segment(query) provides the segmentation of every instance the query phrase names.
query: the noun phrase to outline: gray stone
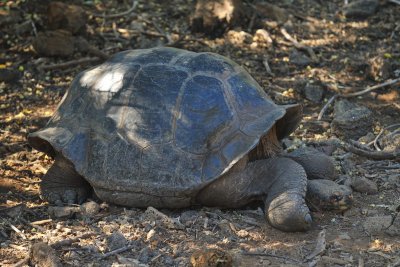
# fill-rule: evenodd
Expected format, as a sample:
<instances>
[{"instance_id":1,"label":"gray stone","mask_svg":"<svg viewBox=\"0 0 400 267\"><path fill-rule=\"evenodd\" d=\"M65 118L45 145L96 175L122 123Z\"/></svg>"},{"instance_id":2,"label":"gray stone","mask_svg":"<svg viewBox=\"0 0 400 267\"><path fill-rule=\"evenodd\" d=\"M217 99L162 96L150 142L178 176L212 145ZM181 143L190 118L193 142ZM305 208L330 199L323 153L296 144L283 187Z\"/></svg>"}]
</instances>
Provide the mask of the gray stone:
<instances>
[{"instance_id":1,"label":"gray stone","mask_svg":"<svg viewBox=\"0 0 400 267\"><path fill-rule=\"evenodd\" d=\"M312 63L311 59L304 54L295 50L289 55L289 59L291 63L301 67L307 66Z\"/></svg>"},{"instance_id":2,"label":"gray stone","mask_svg":"<svg viewBox=\"0 0 400 267\"><path fill-rule=\"evenodd\" d=\"M323 97L324 93L324 89L322 86L314 84L308 83L307 83L303 90L304 90L304 94L306 98L307 99L315 103L320 103Z\"/></svg>"},{"instance_id":3,"label":"gray stone","mask_svg":"<svg viewBox=\"0 0 400 267\"><path fill-rule=\"evenodd\" d=\"M100 208L99 204L93 201L89 201L84 203L81 205L81 211L83 215L89 216L93 216L97 214L99 212Z\"/></svg>"},{"instance_id":4,"label":"gray stone","mask_svg":"<svg viewBox=\"0 0 400 267\"><path fill-rule=\"evenodd\" d=\"M379 5L379 0L359 0L357 1L353 1L344 7L343 12L344 15L348 18L364 19L374 14L378 11Z\"/></svg>"},{"instance_id":5,"label":"gray stone","mask_svg":"<svg viewBox=\"0 0 400 267\"><path fill-rule=\"evenodd\" d=\"M114 233L113 233L106 238L107 246L110 252L111 251L120 248L126 245L127 241L125 237L120 232L116 232Z\"/></svg>"},{"instance_id":6,"label":"gray stone","mask_svg":"<svg viewBox=\"0 0 400 267\"><path fill-rule=\"evenodd\" d=\"M386 216L377 216L369 217L365 218L365 220L362 225L363 225L364 230L371 234L378 234L383 233L383 231L391 226L393 220L392 216L388 215Z\"/></svg>"},{"instance_id":7,"label":"gray stone","mask_svg":"<svg viewBox=\"0 0 400 267\"><path fill-rule=\"evenodd\" d=\"M371 130L373 121L372 118L372 112L368 108L352 103L347 100L343 99L336 102L334 109L334 118L332 122L332 129L334 133L347 139L351 139L356 140L362 136L366 135Z\"/></svg>"}]
</instances>

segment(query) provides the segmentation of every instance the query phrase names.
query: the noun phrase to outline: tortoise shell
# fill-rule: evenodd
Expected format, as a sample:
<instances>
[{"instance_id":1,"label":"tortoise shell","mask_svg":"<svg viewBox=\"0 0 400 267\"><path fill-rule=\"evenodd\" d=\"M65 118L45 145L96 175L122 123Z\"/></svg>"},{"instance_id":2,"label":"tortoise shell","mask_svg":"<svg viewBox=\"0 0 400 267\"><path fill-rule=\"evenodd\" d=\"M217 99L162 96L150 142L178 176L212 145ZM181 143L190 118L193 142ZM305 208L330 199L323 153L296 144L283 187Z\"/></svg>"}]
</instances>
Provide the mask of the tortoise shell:
<instances>
[{"instance_id":1,"label":"tortoise shell","mask_svg":"<svg viewBox=\"0 0 400 267\"><path fill-rule=\"evenodd\" d=\"M60 153L72 162L79 173L97 190L114 191L153 195L157 197L184 197L192 195L219 177L257 145L261 137L266 134L273 125L277 123L277 133L279 138L283 138L296 128L299 121L300 108L296 105L288 107L276 105L250 75L241 67L225 57L212 53L198 53L166 47L127 51L116 54L103 64L82 72L75 78L52 117L44 129L29 135L28 140L33 147L54 156Z\"/></svg>"}]
</instances>

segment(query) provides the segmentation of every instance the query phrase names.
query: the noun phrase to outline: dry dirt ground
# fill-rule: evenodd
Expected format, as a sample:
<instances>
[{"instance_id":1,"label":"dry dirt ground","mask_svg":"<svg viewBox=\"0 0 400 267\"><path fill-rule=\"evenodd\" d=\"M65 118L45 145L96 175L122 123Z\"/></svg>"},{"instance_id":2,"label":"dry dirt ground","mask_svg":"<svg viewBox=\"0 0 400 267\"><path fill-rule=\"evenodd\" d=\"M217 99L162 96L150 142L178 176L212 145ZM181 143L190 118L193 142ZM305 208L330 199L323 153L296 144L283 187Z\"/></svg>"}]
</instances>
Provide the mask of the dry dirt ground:
<instances>
[{"instance_id":1,"label":"dry dirt ground","mask_svg":"<svg viewBox=\"0 0 400 267\"><path fill-rule=\"evenodd\" d=\"M0 1L1 14L0 69L2 76L0 90L0 266L32 266L42 258L67 266L188 266L193 253L210 249L219 249L192 257L193 262L209 255L215 266L338 266L400 266L400 216L398 216L400 201L400 167L398 159L377 161L357 156L339 149L333 154L341 180L359 181L353 207L344 213L313 212L314 224L312 229L305 233L284 233L269 226L263 218L261 209L255 207L232 210L199 207L182 210L146 210L114 206L97 200L86 204L62 209L51 206L39 198L39 181L52 163L52 159L30 148L26 141L27 134L44 126L73 78L79 71L103 60L91 58L102 54L83 49L73 49L64 56L37 55L32 47L35 37L50 27L46 13L48 1ZM109 54L127 49L168 45L198 51L211 51L227 56L245 67L265 89L278 104L300 102L305 106L305 118L298 130L285 142L290 146L299 146L311 141L325 140L335 135L330 126L335 114L331 104L320 120L316 119L319 112L333 95L360 91L370 86L378 85L400 76L400 5L383 1L375 14L357 20L344 17L342 10L345 1L269 1L284 9L273 17L261 14L255 15L254 2L245 2L250 15L242 21L241 28L234 28L213 40L200 34L194 35L188 29L188 18L193 9L192 1L140 1L133 11L122 16L105 17L101 14L115 14L129 10L131 4L127 1L74 1L89 15L84 31L73 33L86 39L93 49ZM366 133L365 143L372 141L383 128L399 122L400 109L399 96L399 83L390 85L349 99L350 102L365 106L371 110L372 125ZM63 68L51 65L89 57L86 64L67 66ZM396 126L382 132L394 138ZM296 45L288 35L298 40Z\"/></svg>"}]
</instances>

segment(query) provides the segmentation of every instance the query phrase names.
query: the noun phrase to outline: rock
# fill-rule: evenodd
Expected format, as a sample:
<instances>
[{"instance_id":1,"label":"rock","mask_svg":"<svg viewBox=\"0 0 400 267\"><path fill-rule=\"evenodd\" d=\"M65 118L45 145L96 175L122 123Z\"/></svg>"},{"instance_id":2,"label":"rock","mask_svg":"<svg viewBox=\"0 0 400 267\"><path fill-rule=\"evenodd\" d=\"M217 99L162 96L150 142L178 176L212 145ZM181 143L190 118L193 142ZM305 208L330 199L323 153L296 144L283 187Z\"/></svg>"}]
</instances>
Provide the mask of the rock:
<instances>
[{"instance_id":1,"label":"rock","mask_svg":"<svg viewBox=\"0 0 400 267\"><path fill-rule=\"evenodd\" d=\"M50 2L48 6L47 15L48 25L51 30L64 29L74 34L81 32L84 32L86 28L87 16L85 11L82 7L75 5L66 4L61 2Z\"/></svg>"},{"instance_id":2,"label":"rock","mask_svg":"<svg viewBox=\"0 0 400 267\"><path fill-rule=\"evenodd\" d=\"M343 12L344 16L348 18L364 19L374 14L378 11L379 5L379 0L359 0L357 1L353 1L344 7Z\"/></svg>"},{"instance_id":3,"label":"rock","mask_svg":"<svg viewBox=\"0 0 400 267\"><path fill-rule=\"evenodd\" d=\"M391 72L391 64L389 60L382 57L383 56L378 56L373 58L368 61L367 74L368 78L369 78L375 81L386 80L390 78Z\"/></svg>"},{"instance_id":4,"label":"rock","mask_svg":"<svg viewBox=\"0 0 400 267\"><path fill-rule=\"evenodd\" d=\"M351 139L356 140L371 131L372 123L372 112L368 108L354 104L345 99L341 99L335 103L334 112L334 118L332 122L332 130L334 133L347 139Z\"/></svg>"},{"instance_id":5,"label":"rock","mask_svg":"<svg viewBox=\"0 0 400 267\"><path fill-rule=\"evenodd\" d=\"M230 30L226 35L226 40L230 43L234 45L238 45L249 44L251 43L253 38L252 35L246 32L242 31L238 31Z\"/></svg>"},{"instance_id":6,"label":"rock","mask_svg":"<svg viewBox=\"0 0 400 267\"><path fill-rule=\"evenodd\" d=\"M3 68L5 69L0 69L0 82L10 83L14 83L18 82L21 76L22 76L20 71L11 69Z\"/></svg>"},{"instance_id":7,"label":"rock","mask_svg":"<svg viewBox=\"0 0 400 267\"><path fill-rule=\"evenodd\" d=\"M74 43L75 41L73 37L70 32L63 30L56 30L58 31L53 31L39 32L36 38L34 39L32 44L35 51L41 56L58 56L67 57L72 55L74 51Z\"/></svg>"},{"instance_id":8,"label":"rock","mask_svg":"<svg viewBox=\"0 0 400 267\"><path fill-rule=\"evenodd\" d=\"M258 29L255 33L254 38L253 36L253 41L256 42L264 43L268 44L272 44L273 42L273 41L269 33L269 32L264 29Z\"/></svg>"},{"instance_id":9,"label":"rock","mask_svg":"<svg viewBox=\"0 0 400 267\"><path fill-rule=\"evenodd\" d=\"M369 217L365 218L365 220L362 225L363 225L364 230L368 232L370 234L378 234L383 233L383 231L391 226L393 220L392 216L388 215L386 216L377 216Z\"/></svg>"},{"instance_id":10,"label":"rock","mask_svg":"<svg viewBox=\"0 0 400 267\"><path fill-rule=\"evenodd\" d=\"M42 242L41 242L33 245L32 245L30 253L30 259L31 263L35 266L42 267L60 267L62 266L56 254L55 250L48 245Z\"/></svg>"},{"instance_id":11,"label":"rock","mask_svg":"<svg viewBox=\"0 0 400 267\"><path fill-rule=\"evenodd\" d=\"M49 216L53 218L70 218L74 216L75 214L80 212L81 211L80 207L74 207L68 206L66 207L50 206L48 209Z\"/></svg>"},{"instance_id":12,"label":"rock","mask_svg":"<svg viewBox=\"0 0 400 267\"><path fill-rule=\"evenodd\" d=\"M300 67L304 67L310 65L312 61L311 60L309 57L302 53L297 51L298 50L294 50L289 56L289 59L291 63L296 65Z\"/></svg>"},{"instance_id":13,"label":"rock","mask_svg":"<svg viewBox=\"0 0 400 267\"><path fill-rule=\"evenodd\" d=\"M181 223L188 227L192 224L199 215L197 211L191 210L189 210L182 213L179 219Z\"/></svg>"},{"instance_id":14,"label":"rock","mask_svg":"<svg viewBox=\"0 0 400 267\"><path fill-rule=\"evenodd\" d=\"M100 208L100 205L97 203L93 201L89 201L84 203L83 203L80 208L82 213L82 215L86 216L91 217L95 215L99 212Z\"/></svg>"},{"instance_id":15,"label":"rock","mask_svg":"<svg viewBox=\"0 0 400 267\"><path fill-rule=\"evenodd\" d=\"M324 93L324 89L322 86L314 84L308 83L307 83L303 90L304 94L306 98L307 99L315 103L320 103L323 97Z\"/></svg>"},{"instance_id":16,"label":"rock","mask_svg":"<svg viewBox=\"0 0 400 267\"><path fill-rule=\"evenodd\" d=\"M119 232L115 232L108 236L107 237L106 239L107 247L109 250L110 251L120 248L126 245L127 241L127 239Z\"/></svg>"},{"instance_id":17,"label":"rock","mask_svg":"<svg viewBox=\"0 0 400 267\"><path fill-rule=\"evenodd\" d=\"M275 21L281 24L285 23L289 18L289 12L286 10L275 5L267 3L259 3L257 4L256 5L256 11L258 15L264 18Z\"/></svg>"},{"instance_id":18,"label":"rock","mask_svg":"<svg viewBox=\"0 0 400 267\"><path fill-rule=\"evenodd\" d=\"M353 177L351 180L351 186L355 192L365 193L369 195L377 194L378 193L378 189L377 184L373 181L366 178L362 176L358 176L360 177Z\"/></svg>"},{"instance_id":19,"label":"rock","mask_svg":"<svg viewBox=\"0 0 400 267\"><path fill-rule=\"evenodd\" d=\"M193 253L190 258L190 262L192 267L211 267L215 266L222 267L229 267L233 266L233 262L232 257L229 253L220 249L207 249L205 250L200 250Z\"/></svg>"},{"instance_id":20,"label":"rock","mask_svg":"<svg viewBox=\"0 0 400 267\"><path fill-rule=\"evenodd\" d=\"M216 0L212 1L206 0L197 0L197 1L194 13L191 18L191 30L194 32L200 32L205 33L209 35L215 36L219 36L223 34L226 29L234 25L242 16L244 9L242 5L242 1L238 0Z\"/></svg>"}]
</instances>

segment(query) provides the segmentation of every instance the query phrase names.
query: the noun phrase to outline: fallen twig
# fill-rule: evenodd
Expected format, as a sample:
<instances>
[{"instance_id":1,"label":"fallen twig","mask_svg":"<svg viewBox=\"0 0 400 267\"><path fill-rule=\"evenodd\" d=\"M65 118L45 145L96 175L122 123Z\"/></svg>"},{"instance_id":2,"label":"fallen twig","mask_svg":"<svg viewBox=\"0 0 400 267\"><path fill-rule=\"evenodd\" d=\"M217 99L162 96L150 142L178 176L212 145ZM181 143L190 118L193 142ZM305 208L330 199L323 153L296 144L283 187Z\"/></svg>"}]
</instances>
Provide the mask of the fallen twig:
<instances>
[{"instance_id":1,"label":"fallen twig","mask_svg":"<svg viewBox=\"0 0 400 267\"><path fill-rule=\"evenodd\" d=\"M19 230L18 228L13 225L14 224L9 223L9 224L12 229L13 230L20 236L24 239L28 239L27 238L24 233Z\"/></svg>"},{"instance_id":2,"label":"fallen twig","mask_svg":"<svg viewBox=\"0 0 400 267\"><path fill-rule=\"evenodd\" d=\"M82 58L77 60L73 60L61 63L48 65L40 66L39 67L40 69L45 70L46 70L65 69L77 65L86 64L101 61L101 59L97 57L85 57L87 58Z\"/></svg>"},{"instance_id":3,"label":"fallen twig","mask_svg":"<svg viewBox=\"0 0 400 267\"><path fill-rule=\"evenodd\" d=\"M339 96L337 95L333 95L327 102L323 107L318 115L318 116L317 120L321 120L324 114L328 108L331 104L331 103L335 101L335 99Z\"/></svg>"},{"instance_id":4,"label":"fallen twig","mask_svg":"<svg viewBox=\"0 0 400 267\"><path fill-rule=\"evenodd\" d=\"M132 2L131 8L123 12L119 13L106 15L107 14L92 14L95 16L105 18L115 18L122 17L128 15L134 11L135 10L138 3L138 1L134 0Z\"/></svg>"},{"instance_id":5,"label":"fallen twig","mask_svg":"<svg viewBox=\"0 0 400 267\"><path fill-rule=\"evenodd\" d=\"M357 92L347 94L343 95L339 95L342 97L347 98L356 96L360 96L361 95L383 87L395 84L400 82L400 78L396 78L398 79L391 79L384 82L380 84L374 85L376 86L369 87L364 90Z\"/></svg>"},{"instance_id":6,"label":"fallen twig","mask_svg":"<svg viewBox=\"0 0 400 267\"><path fill-rule=\"evenodd\" d=\"M46 219L42 220L36 221L29 223L32 225L40 225L49 223L53 221L52 219Z\"/></svg>"},{"instance_id":7,"label":"fallen twig","mask_svg":"<svg viewBox=\"0 0 400 267\"><path fill-rule=\"evenodd\" d=\"M318 116L318 120L321 120L328 107L338 98L340 97L344 98L348 98L352 97L359 96L377 89L381 88L398 83L400 82L400 78L396 78L398 79L390 80L389 80L371 87L369 87L364 90L357 92L346 94L337 94L331 97L328 102L324 105L320 112Z\"/></svg>"},{"instance_id":8,"label":"fallen twig","mask_svg":"<svg viewBox=\"0 0 400 267\"><path fill-rule=\"evenodd\" d=\"M376 150L381 151L380 147L378 145L378 141L379 139L385 131L393 127L397 127L400 126L400 123L398 123L396 124L390 125L382 129L376 137L372 142L368 143L368 147L369 146L373 144L376 149Z\"/></svg>"},{"instance_id":9,"label":"fallen twig","mask_svg":"<svg viewBox=\"0 0 400 267\"><path fill-rule=\"evenodd\" d=\"M263 64L268 74L269 74L274 77L275 76L270 67L268 61L268 57L264 57L263 62Z\"/></svg>"},{"instance_id":10,"label":"fallen twig","mask_svg":"<svg viewBox=\"0 0 400 267\"><path fill-rule=\"evenodd\" d=\"M305 45L300 43L296 40L287 32L285 28L281 28L281 32L284 37L293 44L296 48L307 51L311 58L314 62L318 62L318 58L311 47Z\"/></svg>"},{"instance_id":11,"label":"fallen twig","mask_svg":"<svg viewBox=\"0 0 400 267\"><path fill-rule=\"evenodd\" d=\"M134 248L137 247L137 244L130 244L132 245L128 245L114 250L104 254L101 257L101 259L104 259L113 255L115 255L126 251Z\"/></svg>"},{"instance_id":12,"label":"fallen twig","mask_svg":"<svg viewBox=\"0 0 400 267\"><path fill-rule=\"evenodd\" d=\"M314 250L307 256L306 255L306 260L309 261L322 254L326 249L326 240L325 236L326 232L325 230L322 230L318 235L316 246Z\"/></svg>"},{"instance_id":13,"label":"fallen twig","mask_svg":"<svg viewBox=\"0 0 400 267\"><path fill-rule=\"evenodd\" d=\"M56 248L62 247L63 246L67 246L79 241L82 239L84 239L92 236L96 234L92 233L85 233L87 234L82 234L81 236L73 238L67 239L62 240L55 243L51 245L51 247Z\"/></svg>"},{"instance_id":14,"label":"fallen twig","mask_svg":"<svg viewBox=\"0 0 400 267\"><path fill-rule=\"evenodd\" d=\"M26 257L22 259L13 265L11 266L14 267L18 267L26 265L29 261L30 257L31 256L26 256Z\"/></svg>"},{"instance_id":15,"label":"fallen twig","mask_svg":"<svg viewBox=\"0 0 400 267\"><path fill-rule=\"evenodd\" d=\"M376 160L393 160L395 159L400 160L400 149L397 149L393 151L373 151L364 149L361 144L357 143L359 142L352 141L352 143L345 142L337 139L329 139L329 140L321 142L315 143L311 142L308 144L313 145L322 145L324 144L336 146L341 148L348 152L351 152L357 155Z\"/></svg>"}]
</instances>

